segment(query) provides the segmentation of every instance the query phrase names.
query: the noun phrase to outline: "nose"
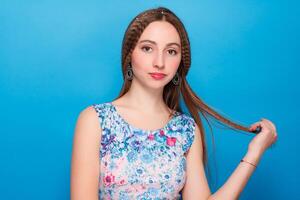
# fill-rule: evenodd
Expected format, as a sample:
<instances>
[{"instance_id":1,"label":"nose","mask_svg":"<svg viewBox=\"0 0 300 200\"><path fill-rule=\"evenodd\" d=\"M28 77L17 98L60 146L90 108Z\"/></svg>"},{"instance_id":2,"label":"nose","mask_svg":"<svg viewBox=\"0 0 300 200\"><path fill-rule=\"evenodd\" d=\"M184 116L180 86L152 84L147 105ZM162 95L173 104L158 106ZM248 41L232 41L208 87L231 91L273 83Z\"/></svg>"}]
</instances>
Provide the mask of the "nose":
<instances>
[{"instance_id":1,"label":"nose","mask_svg":"<svg viewBox=\"0 0 300 200\"><path fill-rule=\"evenodd\" d=\"M158 52L155 56L154 61L153 59L153 63L154 67L158 68L162 69L160 68L164 68L164 57L162 52Z\"/></svg>"}]
</instances>

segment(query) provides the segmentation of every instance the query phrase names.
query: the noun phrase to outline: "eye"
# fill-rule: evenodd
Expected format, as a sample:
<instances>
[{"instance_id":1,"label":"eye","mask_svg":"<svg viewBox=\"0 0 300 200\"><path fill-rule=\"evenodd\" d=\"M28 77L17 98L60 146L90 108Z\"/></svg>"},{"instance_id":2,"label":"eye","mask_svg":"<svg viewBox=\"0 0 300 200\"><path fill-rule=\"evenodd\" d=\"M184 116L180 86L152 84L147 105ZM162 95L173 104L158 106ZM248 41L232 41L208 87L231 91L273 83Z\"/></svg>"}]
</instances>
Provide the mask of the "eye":
<instances>
[{"instance_id":1,"label":"eye","mask_svg":"<svg viewBox=\"0 0 300 200\"><path fill-rule=\"evenodd\" d=\"M176 55L177 53L178 52L172 49L171 49L167 51L172 55ZM173 52L173 53L172 54L172 52Z\"/></svg>"},{"instance_id":2,"label":"eye","mask_svg":"<svg viewBox=\"0 0 300 200\"><path fill-rule=\"evenodd\" d=\"M148 52L149 52L149 49L153 49L152 48L148 46L144 46L140 48L143 49L141 50Z\"/></svg>"}]
</instances>

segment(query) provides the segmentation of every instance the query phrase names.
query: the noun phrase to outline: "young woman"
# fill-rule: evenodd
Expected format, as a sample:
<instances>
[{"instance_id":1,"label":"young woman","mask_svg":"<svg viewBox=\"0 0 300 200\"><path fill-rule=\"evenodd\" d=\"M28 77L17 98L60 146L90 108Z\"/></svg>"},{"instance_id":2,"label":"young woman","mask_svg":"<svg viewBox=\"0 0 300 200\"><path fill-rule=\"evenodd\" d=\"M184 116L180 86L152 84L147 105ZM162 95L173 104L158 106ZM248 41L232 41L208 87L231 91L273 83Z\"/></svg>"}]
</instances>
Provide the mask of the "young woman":
<instances>
[{"instance_id":1,"label":"young woman","mask_svg":"<svg viewBox=\"0 0 300 200\"><path fill-rule=\"evenodd\" d=\"M91 105L83 110L80 114L76 124L73 147L71 173L71 200L114 199L173 199L202 200L213 199L230 200L238 198L263 154L270 145L274 143L277 137L275 125L271 121L264 119L252 124L249 128L239 125L221 116L201 100L191 89L186 78L191 63L189 39L183 24L177 16L167 8L161 7L155 9L146 10L133 19L126 30L122 46L122 70L124 77L124 83L120 94L114 101ZM254 132L259 126L261 130L249 143L247 152L235 170L223 186L212 195L205 174L205 168L207 164L207 154L203 127L199 112L207 119L207 116L211 116L232 128L248 132ZM183 97L184 102L188 109L190 114L184 113L180 106L180 97Z\"/></svg>"}]
</instances>

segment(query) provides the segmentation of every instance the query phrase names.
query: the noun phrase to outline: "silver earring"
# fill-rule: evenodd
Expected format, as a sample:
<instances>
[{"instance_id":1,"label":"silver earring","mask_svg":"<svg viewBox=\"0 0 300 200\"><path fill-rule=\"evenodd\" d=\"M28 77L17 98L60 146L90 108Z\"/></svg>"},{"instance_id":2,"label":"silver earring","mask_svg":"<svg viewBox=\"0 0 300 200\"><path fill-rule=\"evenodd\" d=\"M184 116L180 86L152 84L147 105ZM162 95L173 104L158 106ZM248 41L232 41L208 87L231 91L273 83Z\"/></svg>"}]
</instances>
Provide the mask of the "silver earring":
<instances>
[{"instance_id":1,"label":"silver earring","mask_svg":"<svg viewBox=\"0 0 300 200\"><path fill-rule=\"evenodd\" d=\"M177 86L178 84L179 86L179 82L180 80L178 72L176 72L176 73L172 80L173 84Z\"/></svg>"},{"instance_id":2,"label":"silver earring","mask_svg":"<svg viewBox=\"0 0 300 200\"><path fill-rule=\"evenodd\" d=\"M129 64L131 63L129 63L126 70L126 74L125 75L127 80L132 80L133 79L133 75L132 66Z\"/></svg>"}]
</instances>

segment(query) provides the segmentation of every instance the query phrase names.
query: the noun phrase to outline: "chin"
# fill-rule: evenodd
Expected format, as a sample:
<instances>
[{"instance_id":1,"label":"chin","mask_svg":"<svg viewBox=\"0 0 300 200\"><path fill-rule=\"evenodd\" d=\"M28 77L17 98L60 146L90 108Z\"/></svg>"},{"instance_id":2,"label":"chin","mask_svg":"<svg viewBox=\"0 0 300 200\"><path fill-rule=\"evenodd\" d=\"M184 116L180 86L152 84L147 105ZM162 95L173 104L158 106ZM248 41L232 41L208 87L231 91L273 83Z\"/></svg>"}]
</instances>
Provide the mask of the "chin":
<instances>
[{"instance_id":1,"label":"chin","mask_svg":"<svg viewBox=\"0 0 300 200\"><path fill-rule=\"evenodd\" d=\"M155 89L162 89L168 84L164 82L157 83L159 82L155 83L152 82L147 84L148 86L149 87Z\"/></svg>"},{"instance_id":2,"label":"chin","mask_svg":"<svg viewBox=\"0 0 300 200\"><path fill-rule=\"evenodd\" d=\"M164 88L166 84L165 83L161 81L162 82L156 82L150 81L146 80L148 81L142 81L140 82L143 86L148 88L151 89L162 89Z\"/></svg>"},{"instance_id":3,"label":"chin","mask_svg":"<svg viewBox=\"0 0 300 200\"><path fill-rule=\"evenodd\" d=\"M150 77L150 80L148 77L144 77L140 79L136 79L138 82L148 88L155 89L162 89L172 80L163 79L165 80L155 80Z\"/></svg>"}]
</instances>

